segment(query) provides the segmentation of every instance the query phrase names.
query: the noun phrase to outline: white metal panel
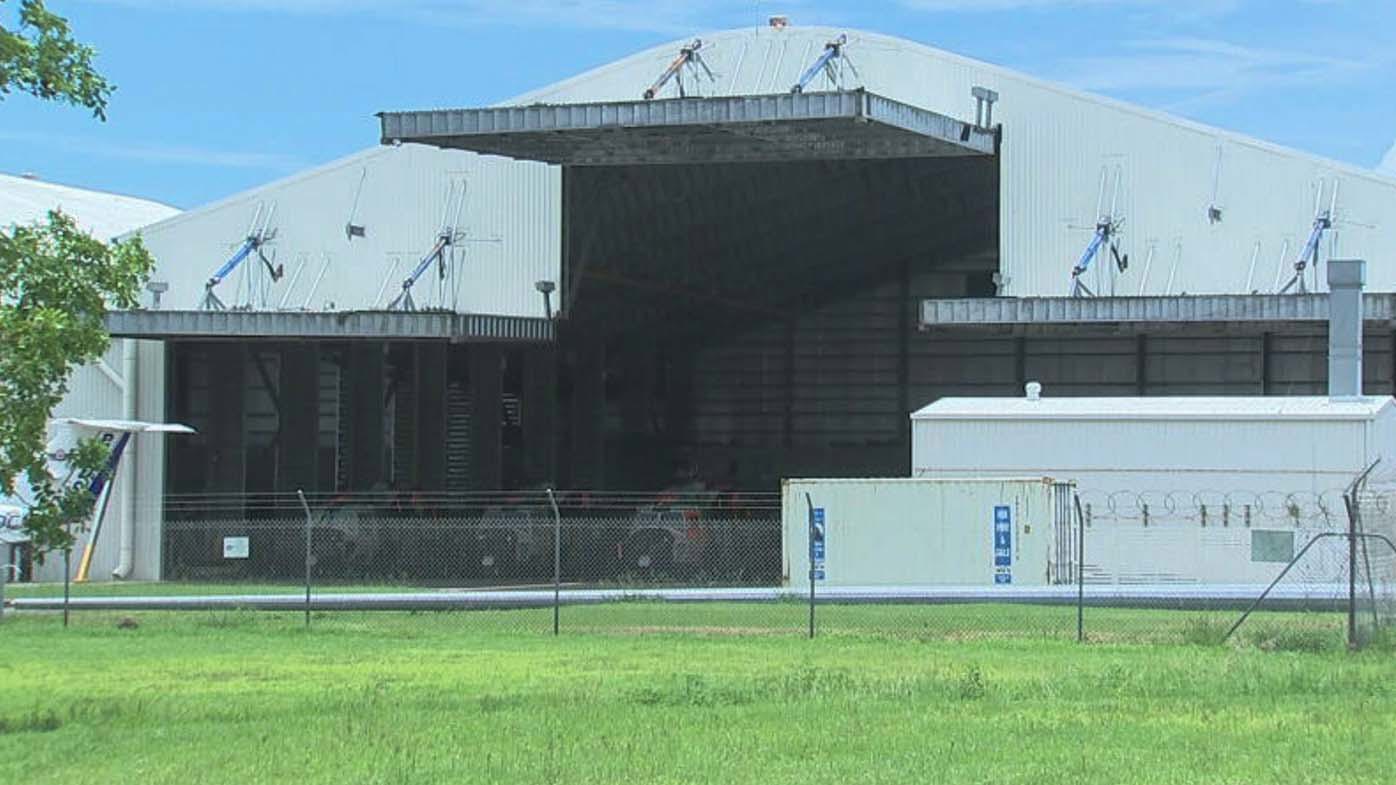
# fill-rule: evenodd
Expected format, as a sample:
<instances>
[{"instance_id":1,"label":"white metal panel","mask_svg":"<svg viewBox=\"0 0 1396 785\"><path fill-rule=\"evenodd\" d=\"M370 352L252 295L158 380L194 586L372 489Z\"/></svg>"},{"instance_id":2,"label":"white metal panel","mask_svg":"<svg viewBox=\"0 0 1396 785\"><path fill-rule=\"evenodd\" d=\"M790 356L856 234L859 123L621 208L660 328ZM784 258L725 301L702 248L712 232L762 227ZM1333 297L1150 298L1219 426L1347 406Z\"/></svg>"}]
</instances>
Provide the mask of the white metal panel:
<instances>
[{"instance_id":1,"label":"white metal panel","mask_svg":"<svg viewBox=\"0 0 1396 785\"><path fill-rule=\"evenodd\" d=\"M1337 402L1320 397L1237 397L1045 398L1034 402L1021 397L944 399L913 414L913 475L932 477L954 477L1011 474L1039 474L1077 482L1083 494L1210 492L1229 494L1284 492L1327 493L1344 487L1375 458L1390 460L1394 442L1371 438L1370 433L1392 433L1396 426L1396 405L1389 397Z\"/></svg>"},{"instance_id":2,"label":"white metal panel","mask_svg":"<svg viewBox=\"0 0 1396 785\"><path fill-rule=\"evenodd\" d=\"M281 282L272 283L255 258L247 260L215 290L229 307L250 305L257 310L382 310L401 289L402 282L431 249L443 225L448 188L463 181L468 192L458 227L467 239L451 249L446 279L431 270L414 286L413 297L419 309L440 308L456 312L517 316L544 316L544 304L534 285L538 280L560 281L561 206L560 171L548 166L415 145L376 148L145 228L141 235L158 262L153 279L170 283L161 305L177 309L196 308L202 300L207 280L242 243L257 209L276 210L270 226L277 234L265 252L286 270ZM346 227L351 222L364 228L364 236L350 239Z\"/></svg>"},{"instance_id":3,"label":"white metal panel","mask_svg":"<svg viewBox=\"0 0 1396 785\"><path fill-rule=\"evenodd\" d=\"M921 480L911 479L847 479L839 480L788 480L783 483L782 504L785 579L793 586L808 580L809 563L808 496L813 505L826 511L825 587L869 586L995 585L994 537L995 507L1006 506L1011 511L1012 541L1011 585L1044 585L1048 583L1049 558L1053 551L1057 513L1052 482L1039 479Z\"/></svg>"},{"instance_id":4,"label":"white metal panel","mask_svg":"<svg viewBox=\"0 0 1396 785\"><path fill-rule=\"evenodd\" d=\"M1121 244L1133 259L1127 272L1113 276L1105 263L1093 274L1101 292L1122 294L1233 293L1274 290L1277 274L1286 275L1313 222L1314 193L1321 181L1329 194L1337 182L1339 224L1333 251L1343 256L1368 258L1371 289L1396 290L1396 264L1382 257L1396 242L1396 179L1126 104L1066 89L1028 76L893 37L850 30L846 54L857 67L862 80L850 74L843 87L863 87L890 98L963 119L975 115L971 87L981 84L1000 93L994 117L1005 126L1001 163L1001 268L1007 279L1003 294L1018 296L1060 296L1067 292L1070 269L1087 243L1094 224L1102 170L1121 172L1119 212L1127 220ZM718 76L716 83L687 83L691 94L734 95L788 90L824 43L845 31L833 28L796 26L783 29L743 29L703 35L702 55ZM688 40L666 44L518 98L509 103L635 100ZM1212 223L1206 209L1215 202L1223 210L1221 223ZM833 87L821 76L809 89Z\"/></svg>"},{"instance_id":5,"label":"white metal panel","mask_svg":"<svg viewBox=\"0 0 1396 785\"><path fill-rule=\"evenodd\" d=\"M1305 420L1372 420L1385 410L1396 409L1396 403L1389 397L1336 400L1319 396L1177 396L1171 397L1045 397L1035 400L1019 397L944 398L911 414L913 421L952 419L1073 420L1137 421L1142 420L1267 420L1282 421Z\"/></svg>"}]
</instances>

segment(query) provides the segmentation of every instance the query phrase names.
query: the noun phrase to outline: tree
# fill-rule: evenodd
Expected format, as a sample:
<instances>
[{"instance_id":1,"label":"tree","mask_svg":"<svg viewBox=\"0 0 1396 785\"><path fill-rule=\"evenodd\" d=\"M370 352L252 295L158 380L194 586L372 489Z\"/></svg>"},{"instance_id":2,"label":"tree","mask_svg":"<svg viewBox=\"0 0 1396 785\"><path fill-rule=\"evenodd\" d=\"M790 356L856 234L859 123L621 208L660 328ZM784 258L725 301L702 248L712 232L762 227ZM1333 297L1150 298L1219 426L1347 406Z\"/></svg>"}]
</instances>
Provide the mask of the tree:
<instances>
[{"instance_id":1,"label":"tree","mask_svg":"<svg viewBox=\"0 0 1396 785\"><path fill-rule=\"evenodd\" d=\"M98 119L105 120L107 103L114 88L93 67L94 49L73 40L67 19L49 11L42 0L19 0L17 23L9 28L0 20L0 100L15 90L43 99L63 102L90 109ZM1 12L6 1L0 0Z\"/></svg>"},{"instance_id":2,"label":"tree","mask_svg":"<svg viewBox=\"0 0 1396 785\"><path fill-rule=\"evenodd\" d=\"M28 485L32 507L25 521L37 554L71 546L67 525L90 514L93 498L84 486L107 459L107 448L94 440L84 440L68 459L73 481L63 487L49 481L46 426L52 411L67 392L67 380L78 367L101 358L111 341L103 320L108 306L132 309L154 262L138 238L108 246L77 227L71 218L57 211L50 213L47 223L15 228L8 234L0 233L0 395L0 476L9 495L21 479Z\"/></svg>"},{"instance_id":3,"label":"tree","mask_svg":"<svg viewBox=\"0 0 1396 785\"><path fill-rule=\"evenodd\" d=\"M67 382L74 370L101 357L111 341L103 323L107 307L132 308L154 262L138 239L106 245L78 228L70 217L51 211L46 222L0 230L0 492L13 496L21 484L28 486L31 508L24 522L38 556L72 547L70 525L89 516L94 500L85 485L107 460L108 448L97 440L84 440L65 458L71 472L66 483L54 483L48 472L47 427L52 411L67 392ZM93 69L94 50L73 40L66 20L48 11L41 0L19 0L17 25L7 28L0 21L0 100L16 89L39 98L88 108L102 121L113 87Z\"/></svg>"}]
</instances>

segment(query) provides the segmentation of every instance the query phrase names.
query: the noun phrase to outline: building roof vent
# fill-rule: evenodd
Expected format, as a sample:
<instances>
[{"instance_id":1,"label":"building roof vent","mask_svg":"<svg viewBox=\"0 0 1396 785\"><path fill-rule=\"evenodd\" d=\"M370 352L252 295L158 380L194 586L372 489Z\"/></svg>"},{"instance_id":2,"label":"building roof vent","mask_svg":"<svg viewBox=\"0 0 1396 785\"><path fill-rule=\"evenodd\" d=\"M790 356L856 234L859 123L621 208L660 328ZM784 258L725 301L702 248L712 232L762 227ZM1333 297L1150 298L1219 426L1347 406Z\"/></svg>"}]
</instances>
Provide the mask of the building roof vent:
<instances>
[{"instance_id":1,"label":"building roof vent","mask_svg":"<svg viewBox=\"0 0 1396 785\"><path fill-rule=\"evenodd\" d=\"M1037 401L1041 400L1042 385L1038 382L1028 382L1025 386L1026 399L1030 401Z\"/></svg>"},{"instance_id":2,"label":"building roof vent","mask_svg":"<svg viewBox=\"0 0 1396 785\"><path fill-rule=\"evenodd\" d=\"M771 28L778 29L783 29L789 27L790 23L789 17L785 15L774 15L769 18L768 23Z\"/></svg>"}]
</instances>

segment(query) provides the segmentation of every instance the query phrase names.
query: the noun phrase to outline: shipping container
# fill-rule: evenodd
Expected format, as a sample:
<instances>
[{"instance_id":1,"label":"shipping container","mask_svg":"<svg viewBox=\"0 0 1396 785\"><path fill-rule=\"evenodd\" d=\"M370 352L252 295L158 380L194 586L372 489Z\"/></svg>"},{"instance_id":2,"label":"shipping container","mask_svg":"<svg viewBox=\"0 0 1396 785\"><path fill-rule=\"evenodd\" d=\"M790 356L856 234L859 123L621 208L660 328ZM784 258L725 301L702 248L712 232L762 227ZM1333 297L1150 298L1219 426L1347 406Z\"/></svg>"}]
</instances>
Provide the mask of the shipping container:
<instances>
[{"instance_id":1,"label":"shipping container","mask_svg":"<svg viewBox=\"0 0 1396 785\"><path fill-rule=\"evenodd\" d=\"M784 481L782 491L784 577L789 585L799 585L809 580L812 538L816 585L823 587L917 587L940 586L983 587L1043 586L1066 581L1071 573L1071 486L1040 478L942 480L898 478L894 479L801 479Z\"/></svg>"}]
</instances>

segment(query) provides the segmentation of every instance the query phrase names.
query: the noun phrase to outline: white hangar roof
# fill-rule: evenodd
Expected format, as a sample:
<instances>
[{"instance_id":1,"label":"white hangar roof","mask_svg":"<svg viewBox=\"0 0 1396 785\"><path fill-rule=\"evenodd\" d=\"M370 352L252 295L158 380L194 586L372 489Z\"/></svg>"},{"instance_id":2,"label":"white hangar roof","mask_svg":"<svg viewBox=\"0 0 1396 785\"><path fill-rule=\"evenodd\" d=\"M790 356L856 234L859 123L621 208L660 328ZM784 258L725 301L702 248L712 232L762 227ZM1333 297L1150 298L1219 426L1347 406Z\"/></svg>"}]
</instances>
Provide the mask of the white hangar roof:
<instances>
[{"instance_id":1,"label":"white hangar roof","mask_svg":"<svg viewBox=\"0 0 1396 785\"><path fill-rule=\"evenodd\" d=\"M1396 290L1396 263L1384 263L1380 255L1396 245L1396 178L1107 98L1092 95L904 39L863 31L797 25L784 28L749 28L701 34L699 51L714 77L686 73L685 93L717 105L720 98L785 96L831 40L847 35L844 53L857 72L846 68L837 84L821 74L804 92L862 90L879 99L952 120L972 121L977 109L971 90L981 86L999 93L993 119L1004 128L999 160L999 267L1002 295L1059 297L1068 293L1069 271L1090 239L1099 201L1115 202L1127 224L1120 242L1134 262L1124 272L1098 262L1089 281L1098 295L1240 294L1271 291L1282 283L1309 234L1317 203L1336 206L1337 231L1331 233L1323 255L1370 258L1372 290ZM554 147L562 136L618 128L651 134L655 121L632 122L625 112L645 105L641 96L692 37L647 50L505 102L544 117L553 106L585 106L585 112L571 112L567 123L517 124L512 129L552 135ZM494 152L507 151L461 135L461 109L385 113L383 138ZM666 113L681 111L676 82L671 80L655 97ZM565 163L564 159L517 144L510 154ZM597 164L597 159L575 158L572 163Z\"/></svg>"},{"instance_id":2,"label":"white hangar roof","mask_svg":"<svg viewBox=\"0 0 1396 785\"><path fill-rule=\"evenodd\" d=\"M32 178L0 174L0 228L43 221L50 210L58 209L74 219L79 226L104 241L178 214L177 208L150 200L50 183Z\"/></svg>"}]
</instances>

